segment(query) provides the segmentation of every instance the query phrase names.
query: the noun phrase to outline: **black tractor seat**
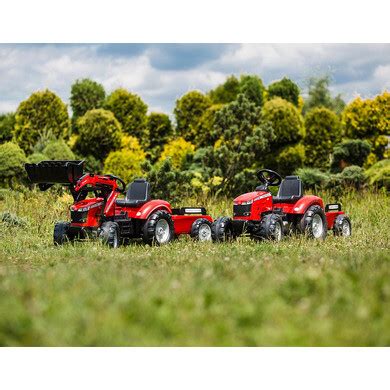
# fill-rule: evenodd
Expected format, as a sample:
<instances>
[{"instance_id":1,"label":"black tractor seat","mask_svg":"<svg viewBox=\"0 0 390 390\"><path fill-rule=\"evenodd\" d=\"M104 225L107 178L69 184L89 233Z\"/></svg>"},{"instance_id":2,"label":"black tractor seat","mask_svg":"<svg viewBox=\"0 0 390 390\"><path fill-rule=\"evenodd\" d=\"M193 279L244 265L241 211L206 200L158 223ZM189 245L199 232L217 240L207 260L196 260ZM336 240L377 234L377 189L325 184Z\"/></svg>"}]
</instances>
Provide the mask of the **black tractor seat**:
<instances>
[{"instance_id":1,"label":"black tractor seat","mask_svg":"<svg viewBox=\"0 0 390 390\"><path fill-rule=\"evenodd\" d=\"M279 190L277 196L273 197L273 203L294 203L298 200L303 197L303 186L301 181L298 176L286 176L280 185Z\"/></svg>"},{"instance_id":2,"label":"black tractor seat","mask_svg":"<svg viewBox=\"0 0 390 390\"><path fill-rule=\"evenodd\" d=\"M117 199L115 203L119 206L124 207L138 207L144 204L150 200L150 184L144 179L135 179L129 186L126 195L125 199Z\"/></svg>"}]
</instances>

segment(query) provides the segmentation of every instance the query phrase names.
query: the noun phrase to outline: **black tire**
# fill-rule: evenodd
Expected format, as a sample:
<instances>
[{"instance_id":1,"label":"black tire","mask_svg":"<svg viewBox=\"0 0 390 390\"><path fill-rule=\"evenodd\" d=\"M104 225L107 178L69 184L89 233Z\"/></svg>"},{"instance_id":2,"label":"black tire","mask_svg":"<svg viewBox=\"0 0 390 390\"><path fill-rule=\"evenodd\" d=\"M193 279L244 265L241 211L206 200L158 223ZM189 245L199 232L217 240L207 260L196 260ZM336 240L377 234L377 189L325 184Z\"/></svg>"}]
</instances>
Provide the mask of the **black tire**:
<instances>
[{"instance_id":1,"label":"black tire","mask_svg":"<svg viewBox=\"0 0 390 390\"><path fill-rule=\"evenodd\" d=\"M352 227L351 222L349 217L343 214L337 216L334 222L333 231L334 235L337 236L347 237L351 236L352 232Z\"/></svg>"},{"instance_id":2,"label":"black tire","mask_svg":"<svg viewBox=\"0 0 390 390\"><path fill-rule=\"evenodd\" d=\"M68 234L70 224L71 223L67 222L60 221L55 223L53 235L53 239L54 245L62 245L65 243L70 241Z\"/></svg>"},{"instance_id":3,"label":"black tire","mask_svg":"<svg viewBox=\"0 0 390 390\"><path fill-rule=\"evenodd\" d=\"M212 236L212 240L216 242L221 242L232 241L235 237L231 218L227 217L218 217L213 223L211 227Z\"/></svg>"},{"instance_id":4,"label":"black tire","mask_svg":"<svg viewBox=\"0 0 390 390\"><path fill-rule=\"evenodd\" d=\"M283 221L281 216L277 214L271 213L272 214L267 214L262 217L260 224L259 235L251 235L251 238L257 240L267 240L280 241L283 239L284 235Z\"/></svg>"},{"instance_id":5,"label":"black tire","mask_svg":"<svg viewBox=\"0 0 390 390\"><path fill-rule=\"evenodd\" d=\"M99 230L98 236L101 240L103 244L107 245L112 248L116 248L119 247L120 243L120 236L118 223L110 221L106 221L108 222L103 222Z\"/></svg>"},{"instance_id":6,"label":"black tire","mask_svg":"<svg viewBox=\"0 0 390 390\"><path fill-rule=\"evenodd\" d=\"M211 241L212 239L211 226L212 224L207 219L203 218L198 218L200 219L195 220L192 225L190 235L194 240L203 241Z\"/></svg>"},{"instance_id":7,"label":"black tire","mask_svg":"<svg viewBox=\"0 0 390 390\"><path fill-rule=\"evenodd\" d=\"M304 233L308 237L314 239L318 239L323 240L326 238L328 229L326 217L323 209L318 205L311 205L307 210L301 219L299 224L299 228L300 232ZM320 225L319 218L322 222L322 231Z\"/></svg>"},{"instance_id":8,"label":"black tire","mask_svg":"<svg viewBox=\"0 0 390 390\"><path fill-rule=\"evenodd\" d=\"M159 245L163 245L169 243L174 237L174 227L171 215L167 212L162 210L158 210L149 216L143 227L142 232L142 239L145 244L153 245L154 244ZM159 230L163 228L163 232ZM161 227L158 225L162 225Z\"/></svg>"}]
</instances>

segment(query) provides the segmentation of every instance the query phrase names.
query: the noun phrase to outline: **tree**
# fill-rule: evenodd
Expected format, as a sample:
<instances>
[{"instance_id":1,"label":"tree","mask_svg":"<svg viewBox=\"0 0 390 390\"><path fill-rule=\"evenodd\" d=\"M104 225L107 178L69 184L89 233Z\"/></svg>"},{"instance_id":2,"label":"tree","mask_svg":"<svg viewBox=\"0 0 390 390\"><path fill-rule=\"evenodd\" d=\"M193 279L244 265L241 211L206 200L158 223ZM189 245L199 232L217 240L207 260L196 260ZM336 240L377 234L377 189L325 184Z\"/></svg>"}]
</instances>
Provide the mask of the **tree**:
<instances>
[{"instance_id":1,"label":"tree","mask_svg":"<svg viewBox=\"0 0 390 390\"><path fill-rule=\"evenodd\" d=\"M285 76L282 80L274 82L268 86L268 95L270 100L275 97L279 97L293 104L298 108L299 102L299 98L300 90L298 86L293 81L286 77Z\"/></svg>"},{"instance_id":2,"label":"tree","mask_svg":"<svg viewBox=\"0 0 390 390\"><path fill-rule=\"evenodd\" d=\"M225 82L209 92L209 96L214 104L224 104L229 103L235 99L239 93L240 83L238 79L233 75L232 75L227 78Z\"/></svg>"},{"instance_id":3,"label":"tree","mask_svg":"<svg viewBox=\"0 0 390 390\"><path fill-rule=\"evenodd\" d=\"M122 138L122 148L119 150L110 152L104 163L104 171L116 175L121 178L127 183L142 175L141 165L144 163L146 155L136 138L129 136L127 136Z\"/></svg>"},{"instance_id":4,"label":"tree","mask_svg":"<svg viewBox=\"0 0 390 390\"><path fill-rule=\"evenodd\" d=\"M331 166L332 171L337 172L342 171L345 167L353 165L359 166L363 166L370 152L370 146L367 141L359 140L349 140L338 144L334 147Z\"/></svg>"},{"instance_id":5,"label":"tree","mask_svg":"<svg viewBox=\"0 0 390 390\"><path fill-rule=\"evenodd\" d=\"M341 141L341 135L340 122L337 115L332 110L322 107L312 109L305 115L305 124L306 134L304 140L306 151L306 164L311 167L323 168L327 168L330 162L330 156L333 150L334 144Z\"/></svg>"},{"instance_id":6,"label":"tree","mask_svg":"<svg viewBox=\"0 0 390 390\"><path fill-rule=\"evenodd\" d=\"M197 136L199 121L204 113L211 105L211 101L209 97L198 91L190 91L177 100L174 112L176 120L176 131L178 135L182 137L187 141L194 142Z\"/></svg>"},{"instance_id":7,"label":"tree","mask_svg":"<svg viewBox=\"0 0 390 390\"><path fill-rule=\"evenodd\" d=\"M27 160L24 151L16 144L11 142L7 142L0 145L0 182L9 186L12 187L12 181L17 178L24 174L24 165Z\"/></svg>"},{"instance_id":8,"label":"tree","mask_svg":"<svg viewBox=\"0 0 390 390\"><path fill-rule=\"evenodd\" d=\"M3 143L12 139L13 131L15 124L15 114L13 113L7 113L9 114L4 114L0 115L0 143Z\"/></svg>"},{"instance_id":9,"label":"tree","mask_svg":"<svg viewBox=\"0 0 390 390\"><path fill-rule=\"evenodd\" d=\"M141 140L144 138L145 132L146 120L147 106L138 95L131 93L124 89L120 88L111 93L106 100L104 108L112 112L121 125L123 131L129 135L134 136Z\"/></svg>"},{"instance_id":10,"label":"tree","mask_svg":"<svg viewBox=\"0 0 390 390\"><path fill-rule=\"evenodd\" d=\"M69 147L64 141L65 140L60 139L60 140L50 140L42 151L43 155L47 156L48 159L57 160L72 160L76 159L74 154Z\"/></svg>"},{"instance_id":11,"label":"tree","mask_svg":"<svg viewBox=\"0 0 390 390\"><path fill-rule=\"evenodd\" d=\"M198 128L195 140L195 145L198 147L206 147L213 144L217 141L218 137L217 133L215 131L215 122L216 116L219 111L223 106L222 104L215 104L206 109L199 121Z\"/></svg>"},{"instance_id":12,"label":"tree","mask_svg":"<svg viewBox=\"0 0 390 390\"><path fill-rule=\"evenodd\" d=\"M78 119L77 124L79 130L79 134L75 144L75 149L85 156L91 155L97 159L102 161L110 152L119 148L121 144L122 133L121 130L121 125L111 112L103 109L95 109L87 112L85 115Z\"/></svg>"},{"instance_id":13,"label":"tree","mask_svg":"<svg viewBox=\"0 0 390 390\"><path fill-rule=\"evenodd\" d=\"M265 88L262 81L258 76L254 75L242 75L240 81L239 92L245 95L249 101L253 103L259 107L263 106Z\"/></svg>"},{"instance_id":14,"label":"tree","mask_svg":"<svg viewBox=\"0 0 390 390\"><path fill-rule=\"evenodd\" d=\"M84 115L88 111L94 109L102 108L104 103L105 97L105 92L104 87L100 84L90 79L86 78L81 80L76 80L74 84L72 85L71 90L70 102L73 114L72 119L73 128L77 131L74 126L76 123L77 119Z\"/></svg>"},{"instance_id":15,"label":"tree","mask_svg":"<svg viewBox=\"0 0 390 390\"><path fill-rule=\"evenodd\" d=\"M33 93L27 100L21 102L16 112L14 135L16 141L25 152L29 153L42 134L49 133L58 138L67 138L69 135L69 118L66 106L56 94L48 90Z\"/></svg>"},{"instance_id":16,"label":"tree","mask_svg":"<svg viewBox=\"0 0 390 390\"><path fill-rule=\"evenodd\" d=\"M184 139L184 138L180 137L180 138L175 139L164 145L164 147L160 157L160 161L164 161L168 158L170 158L172 166L176 169L180 169L183 165L188 155L192 155L194 153L195 149L194 145Z\"/></svg>"},{"instance_id":17,"label":"tree","mask_svg":"<svg viewBox=\"0 0 390 390\"><path fill-rule=\"evenodd\" d=\"M325 76L317 78L313 77L309 79L309 89L308 93L309 97L305 102L304 109L303 108L304 113L315 107L324 107L332 110L339 114L341 113L345 106L345 103L339 94L333 99L329 89L331 81L330 76Z\"/></svg>"},{"instance_id":18,"label":"tree","mask_svg":"<svg viewBox=\"0 0 390 390\"><path fill-rule=\"evenodd\" d=\"M165 114L152 112L147 118L146 126L147 130L148 138L148 154L154 161L160 155L164 145L173 134L173 128L169 116Z\"/></svg>"}]
</instances>

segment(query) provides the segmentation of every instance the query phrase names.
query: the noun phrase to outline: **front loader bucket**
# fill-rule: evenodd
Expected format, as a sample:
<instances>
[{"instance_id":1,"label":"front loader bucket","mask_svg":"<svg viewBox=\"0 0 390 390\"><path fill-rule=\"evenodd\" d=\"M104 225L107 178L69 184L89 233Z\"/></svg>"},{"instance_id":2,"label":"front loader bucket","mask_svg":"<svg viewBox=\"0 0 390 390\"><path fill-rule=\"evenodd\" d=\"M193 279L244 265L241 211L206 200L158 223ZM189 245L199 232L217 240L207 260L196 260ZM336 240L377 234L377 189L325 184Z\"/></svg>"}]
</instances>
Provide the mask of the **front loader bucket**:
<instances>
[{"instance_id":1,"label":"front loader bucket","mask_svg":"<svg viewBox=\"0 0 390 390\"><path fill-rule=\"evenodd\" d=\"M84 160L48 160L35 164L26 163L25 166L30 182L39 184L40 189L44 190L57 183L64 184L75 184L79 178L83 175Z\"/></svg>"}]
</instances>

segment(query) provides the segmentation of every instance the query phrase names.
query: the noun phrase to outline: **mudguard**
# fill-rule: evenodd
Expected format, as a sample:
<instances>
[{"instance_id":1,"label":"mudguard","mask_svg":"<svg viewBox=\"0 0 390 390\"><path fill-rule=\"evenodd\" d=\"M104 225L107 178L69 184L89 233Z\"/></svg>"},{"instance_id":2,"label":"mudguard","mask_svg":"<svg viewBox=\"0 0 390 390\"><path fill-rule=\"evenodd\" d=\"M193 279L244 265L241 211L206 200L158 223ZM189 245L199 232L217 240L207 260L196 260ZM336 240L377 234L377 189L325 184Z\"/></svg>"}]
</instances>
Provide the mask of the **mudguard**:
<instances>
[{"instance_id":1,"label":"mudguard","mask_svg":"<svg viewBox=\"0 0 390 390\"><path fill-rule=\"evenodd\" d=\"M133 218L146 219L154 212L158 210L162 210L166 211L170 214L172 214L172 211L171 206L167 201L156 199L158 200L151 200L146 203L139 208L136 213L132 216Z\"/></svg>"},{"instance_id":2,"label":"mudguard","mask_svg":"<svg viewBox=\"0 0 390 390\"><path fill-rule=\"evenodd\" d=\"M312 195L305 195L294 204L293 203L291 213L296 214L304 214L309 207L313 205L319 205L323 210L324 206L323 200L320 197Z\"/></svg>"}]
</instances>

